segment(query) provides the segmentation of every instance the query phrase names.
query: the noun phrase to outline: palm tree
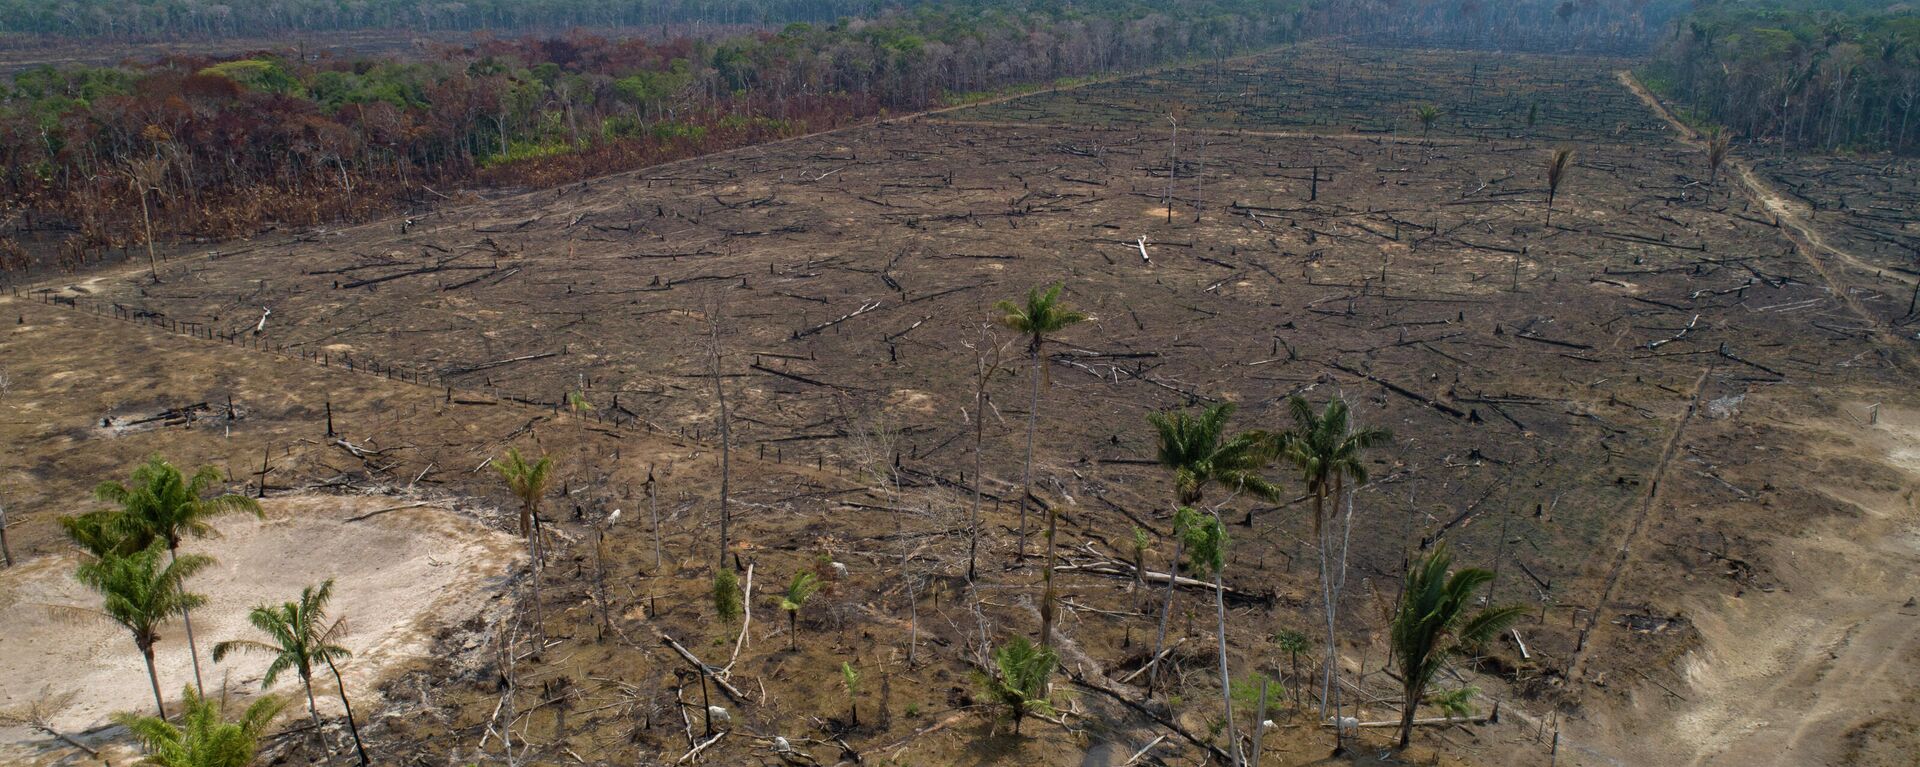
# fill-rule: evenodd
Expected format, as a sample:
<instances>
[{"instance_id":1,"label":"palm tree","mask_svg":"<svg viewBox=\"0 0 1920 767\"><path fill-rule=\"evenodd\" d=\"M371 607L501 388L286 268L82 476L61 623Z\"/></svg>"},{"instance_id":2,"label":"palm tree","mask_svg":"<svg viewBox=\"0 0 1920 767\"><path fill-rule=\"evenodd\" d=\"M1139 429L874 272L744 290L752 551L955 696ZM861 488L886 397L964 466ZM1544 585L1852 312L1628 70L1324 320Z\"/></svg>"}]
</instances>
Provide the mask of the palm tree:
<instances>
[{"instance_id":1,"label":"palm tree","mask_svg":"<svg viewBox=\"0 0 1920 767\"><path fill-rule=\"evenodd\" d=\"M159 717L166 716L155 664L154 646L159 641L159 629L172 617L204 604L206 597L184 591L184 580L213 562L211 558L198 555L171 556L162 566L160 543L127 555L110 554L77 566L75 578L103 597L102 615L129 631L146 664Z\"/></svg>"},{"instance_id":2,"label":"palm tree","mask_svg":"<svg viewBox=\"0 0 1920 767\"><path fill-rule=\"evenodd\" d=\"M1414 115L1421 124L1423 131L1422 135L1423 141L1427 140L1428 134L1442 112L1437 106L1430 104L1423 104L1414 108Z\"/></svg>"},{"instance_id":3,"label":"palm tree","mask_svg":"<svg viewBox=\"0 0 1920 767\"><path fill-rule=\"evenodd\" d=\"M1026 451L1020 512L1019 559L1024 560L1027 531L1027 517L1028 499L1031 494L1034 441L1043 380L1050 385L1050 374L1044 360L1044 346L1049 336L1070 326L1088 320L1088 315L1067 308L1059 299L1064 285L1057 283L1045 289L1036 287L1029 290L1024 305L1002 300L995 306L1002 314L999 323L1027 338L1034 367L1033 389L1026 443Z\"/></svg>"},{"instance_id":4,"label":"palm tree","mask_svg":"<svg viewBox=\"0 0 1920 767\"><path fill-rule=\"evenodd\" d=\"M540 583L544 555L538 515L542 499L551 484L552 457L543 455L533 464L528 464L516 448L510 448L505 459L490 462L507 485L509 490L521 502L518 530L527 539L532 579L534 620L536 627L544 623L540 618Z\"/></svg>"},{"instance_id":5,"label":"palm tree","mask_svg":"<svg viewBox=\"0 0 1920 767\"><path fill-rule=\"evenodd\" d=\"M1052 711L1047 694L1049 679L1058 662L1057 654L1050 648L1032 643L1023 636L1016 636L993 652L993 674L981 676L980 681L988 696L1007 707L1013 721L1015 735L1019 734L1022 721L1028 713L1048 714Z\"/></svg>"},{"instance_id":6,"label":"palm tree","mask_svg":"<svg viewBox=\"0 0 1920 767\"><path fill-rule=\"evenodd\" d=\"M1346 524L1340 536L1341 553L1337 565L1331 555L1334 542L1331 529L1326 525L1326 501L1331 496L1337 505L1345 498L1348 481L1356 485L1367 482L1367 471L1362 458L1363 451L1388 444L1392 436L1385 429L1352 427L1349 408L1343 399L1335 398L1318 414L1302 396L1290 396L1288 405L1295 425L1281 455L1299 471L1314 501L1314 531L1318 545L1326 636L1323 677L1322 716L1329 701L1333 701L1337 711L1337 689L1332 680L1337 668L1336 622L1340 589L1344 586L1346 544L1351 532L1351 502L1347 503ZM1344 732L1336 726L1336 749L1344 748Z\"/></svg>"},{"instance_id":7,"label":"palm tree","mask_svg":"<svg viewBox=\"0 0 1920 767\"><path fill-rule=\"evenodd\" d=\"M244 512L264 519L264 513L257 502L242 495L226 493L209 498L203 496L223 484L219 471L211 466L202 466L189 479L177 468L156 454L132 472L129 485L107 480L95 487L95 494L100 500L120 506L119 517L103 521L102 530L113 528L122 536L121 552L154 541L163 542L171 558L178 558L178 548L185 537L206 538L219 535L210 523L213 518L226 514ZM204 689L198 652L190 612L183 609L181 615L194 668L195 686Z\"/></svg>"},{"instance_id":8,"label":"palm tree","mask_svg":"<svg viewBox=\"0 0 1920 767\"><path fill-rule=\"evenodd\" d=\"M213 649L214 661L219 662L233 652L262 653L273 656L261 679L262 689L268 688L286 671L293 670L302 683L309 705L310 715L316 727L321 725L312 686L312 676L317 665L351 658L351 651L331 642L345 634L345 621L328 621L326 611L334 582L330 579L318 585L304 588L297 601L255 607L248 614L249 622L272 641L234 640L217 643ZM347 699L343 683L340 692L344 704Z\"/></svg>"},{"instance_id":9,"label":"palm tree","mask_svg":"<svg viewBox=\"0 0 1920 767\"><path fill-rule=\"evenodd\" d=\"M1225 425L1236 409L1232 403L1223 402L1193 413L1174 411L1149 414L1147 418L1155 430L1158 442L1156 459L1171 472L1174 484L1176 507L1196 505L1203 499L1208 486L1217 483L1234 490L1246 492L1264 500L1276 500L1281 494L1280 488L1264 479L1259 473L1285 448L1286 435L1252 430L1229 436Z\"/></svg>"},{"instance_id":10,"label":"palm tree","mask_svg":"<svg viewBox=\"0 0 1920 767\"><path fill-rule=\"evenodd\" d=\"M141 763L158 767L247 767L253 763L261 735L285 706L285 701L275 696L265 696L251 703L237 722L226 722L217 702L203 697L191 687L184 689L184 713L180 724L176 725L161 717L145 717L123 714L116 716L117 721L128 728L142 743L148 754Z\"/></svg>"},{"instance_id":11,"label":"palm tree","mask_svg":"<svg viewBox=\"0 0 1920 767\"><path fill-rule=\"evenodd\" d=\"M519 533L528 538L530 554L538 556L537 532L539 523L538 514L542 500L550 485L552 464L551 456L541 456L537 462L529 465L516 448L510 448L505 459L492 461L492 465L508 486L509 490L521 503L518 524Z\"/></svg>"},{"instance_id":12,"label":"palm tree","mask_svg":"<svg viewBox=\"0 0 1920 767\"><path fill-rule=\"evenodd\" d=\"M849 700L850 710L850 723L857 728L859 724L857 701L860 690L861 675L850 662L842 662L841 671L843 686Z\"/></svg>"},{"instance_id":13,"label":"palm tree","mask_svg":"<svg viewBox=\"0 0 1920 767\"><path fill-rule=\"evenodd\" d=\"M1150 414L1147 418L1157 433L1157 460L1173 474L1176 508L1191 506L1201 501L1208 486L1216 483L1269 500L1279 497L1280 489L1260 476L1259 471L1271 462L1284 438L1257 429L1229 436L1225 425L1236 407L1231 403L1219 403L1195 413L1176 411ZM1175 590L1175 568L1171 567L1153 657L1157 657L1163 646ZM1180 562L1185 541L1176 512L1173 562ZM1153 690L1158 674L1158 665L1149 671L1148 690ZM1243 523L1251 524L1251 509Z\"/></svg>"},{"instance_id":14,"label":"palm tree","mask_svg":"<svg viewBox=\"0 0 1920 767\"><path fill-rule=\"evenodd\" d=\"M87 554L96 559L117 553L122 555L143 549L152 543L152 538L142 535L128 536L120 521L124 513L116 510L101 510L74 516L62 516L57 520L70 541Z\"/></svg>"},{"instance_id":15,"label":"palm tree","mask_svg":"<svg viewBox=\"0 0 1920 767\"><path fill-rule=\"evenodd\" d=\"M1470 613L1469 609L1474 593L1494 577L1488 569L1468 568L1448 574L1452 556L1445 541L1441 541L1430 553L1412 565L1407 574L1402 597L1391 622L1390 639L1398 663L1403 692L1399 748L1408 747L1416 710L1430 682L1450 658L1488 641L1512 624L1526 611L1522 606L1491 607Z\"/></svg>"},{"instance_id":16,"label":"palm tree","mask_svg":"<svg viewBox=\"0 0 1920 767\"><path fill-rule=\"evenodd\" d=\"M1244 760L1234 726L1230 675L1227 654L1223 575L1228 538L1225 527L1216 514L1204 514L1183 506L1175 515L1187 517L1183 537L1189 556L1188 565L1197 572L1210 573L1215 584L1218 651L1227 740L1232 746L1231 751L1235 765L1243 764Z\"/></svg>"},{"instance_id":17,"label":"palm tree","mask_svg":"<svg viewBox=\"0 0 1920 767\"><path fill-rule=\"evenodd\" d=\"M1551 227L1551 215L1558 188L1563 180L1565 172L1570 164L1573 153L1572 148L1561 148L1555 150L1547 167L1547 177L1549 188L1549 195L1546 212L1546 225Z\"/></svg>"},{"instance_id":18,"label":"palm tree","mask_svg":"<svg viewBox=\"0 0 1920 767\"><path fill-rule=\"evenodd\" d=\"M812 572L804 570L795 574L781 597L780 606L789 616L790 650L797 648L797 614L814 593L820 588L817 576Z\"/></svg>"},{"instance_id":19,"label":"palm tree","mask_svg":"<svg viewBox=\"0 0 1920 767\"><path fill-rule=\"evenodd\" d=\"M1391 432L1378 428L1352 428L1350 408L1344 400L1336 398L1328 402L1323 412L1316 414L1308 400L1296 394L1287 401L1295 425L1281 449L1281 457L1299 470L1309 492L1315 499L1314 529L1317 535L1324 525L1326 500L1343 492L1347 479L1356 484L1366 484L1368 477L1362 455L1365 450L1383 446L1391 442Z\"/></svg>"}]
</instances>

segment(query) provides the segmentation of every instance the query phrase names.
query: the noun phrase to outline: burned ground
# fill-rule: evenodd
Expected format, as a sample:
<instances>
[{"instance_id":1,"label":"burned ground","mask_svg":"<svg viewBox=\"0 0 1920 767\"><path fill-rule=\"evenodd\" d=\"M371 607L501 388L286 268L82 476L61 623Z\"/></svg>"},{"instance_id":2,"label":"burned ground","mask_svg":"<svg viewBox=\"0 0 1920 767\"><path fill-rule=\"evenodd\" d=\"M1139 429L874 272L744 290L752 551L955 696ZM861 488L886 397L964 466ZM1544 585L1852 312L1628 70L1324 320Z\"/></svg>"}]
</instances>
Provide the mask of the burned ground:
<instances>
[{"instance_id":1,"label":"burned ground","mask_svg":"<svg viewBox=\"0 0 1920 767\"><path fill-rule=\"evenodd\" d=\"M1821 461L1784 461L1741 440L1794 441L1780 415L1903 401L1913 348L1892 333L1906 296L1853 285L1854 273L1730 179L1708 197L1706 156L1615 80L1609 63L1549 58L1494 65L1477 55L1307 48L774 144L398 221L243 243L163 266L158 285L137 271L79 279L13 302L52 301L233 341L198 341L232 358L275 349L284 380L307 431L326 400L376 409L371 393L336 393L342 364L433 385L404 387L436 420L385 415L398 430L486 417L477 434L403 440L454 452L406 456L383 474L402 479L433 464L448 493L497 496L473 468L580 392L593 417L559 419L590 448L569 453L574 570L552 603L593 604L591 521L631 504L647 470L675 451L701 455L687 499L712 497L713 338L732 414L744 560L757 561L757 596L820 553L867 562L821 618L836 642L782 657L783 637L758 636L748 659L779 714L754 725L778 728L838 712L803 682L825 686L838 656L901 647L906 598L894 561L912 551L927 579L914 595L936 663L898 681L966 706L972 623L944 612L965 566L953 533L975 481L988 493L993 527L988 607L1003 630L1030 616L1031 563L1011 571L1028 394L1024 349L988 325L991 303L1056 280L1093 319L1049 347L1036 476L1046 503L1067 505L1062 537L1080 556L1121 556L1132 526L1165 534L1169 489L1155 467L1145 413L1213 401L1237 402L1242 427L1284 428L1286 396L1349 397L1363 421L1395 432L1359 499L1347 656L1371 693L1387 690L1378 631L1407 552L1445 536L1466 560L1500 569L1494 597L1538 608L1478 679L1523 725L1486 730L1470 748L1473 762L1525 761L1552 710L1585 705L1584 748L1602 756L1644 746L1672 758L1686 740L1629 742L1620 731L1690 682L1685 660L1734 630L1702 630L1700 606L1777 587L1782 543L1851 513L1807 486L1830 472L1898 484L1838 446ZM591 609L556 616L573 685L604 665L626 669L598 687L624 719L588 721L570 742L545 729L534 738L596 759L683 753L669 672L677 662L644 634L661 626L703 655L730 650L729 633L700 623L705 572L694 529L681 528L674 579L637 576L615 601L623 642L599 643ZM1314 586L1302 499L1273 506L1236 500L1227 585L1259 596L1234 611L1233 650L1248 666L1283 672L1267 637L1282 627L1306 628ZM1122 675L1150 628L1122 581L1067 575L1069 663ZM395 724L396 744L434 754L451 732L475 740L498 696L470 678L438 721ZM915 729L900 723L855 745L988 763L1013 744L976 736L904 741ZM972 376L983 337L1005 348L988 415L985 478L971 477ZM1208 661L1196 650L1182 683L1192 731L1205 732ZM648 574L652 540L630 531L607 538L606 562ZM1448 108L1430 140L1374 134L1406 121L1404 101ZM1545 164L1557 145L1577 150L1548 222ZM317 442L300 474L324 481L350 451ZM1576 82L1527 130L1524 107L1555 78ZM1175 150L1156 110L1178 100L1196 108ZM901 480L903 490L845 503L878 476ZM711 508L686 500L679 524L712 524ZM86 451L104 472L129 451ZM426 669L408 683L439 689L451 681ZM1181 630L1203 644L1207 621L1188 618ZM753 625L784 628L761 601Z\"/></svg>"},{"instance_id":2,"label":"burned ground","mask_svg":"<svg viewBox=\"0 0 1920 767\"><path fill-rule=\"evenodd\" d=\"M960 113L967 120L1166 129L1171 106L1186 126L1212 130L1289 131L1449 137L1583 143L1604 138L1628 143L1659 142L1672 136L1671 130L1613 81L1613 71L1630 65L1624 60L1452 50L1402 50L1309 43L1258 56L1196 65L999 102ZM1430 130L1424 128L1415 111L1423 105L1439 110Z\"/></svg>"}]
</instances>

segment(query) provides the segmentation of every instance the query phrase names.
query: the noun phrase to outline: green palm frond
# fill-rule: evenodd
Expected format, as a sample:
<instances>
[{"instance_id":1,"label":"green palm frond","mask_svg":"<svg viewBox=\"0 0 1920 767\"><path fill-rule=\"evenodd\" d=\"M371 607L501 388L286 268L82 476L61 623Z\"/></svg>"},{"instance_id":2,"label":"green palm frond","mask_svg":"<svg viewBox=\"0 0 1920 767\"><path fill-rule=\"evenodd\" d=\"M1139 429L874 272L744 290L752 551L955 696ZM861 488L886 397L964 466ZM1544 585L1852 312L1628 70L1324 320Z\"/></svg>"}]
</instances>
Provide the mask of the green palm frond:
<instances>
[{"instance_id":1,"label":"green palm frond","mask_svg":"<svg viewBox=\"0 0 1920 767\"><path fill-rule=\"evenodd\" d=\"M158 539L174 550L187 537L211 537L218 534L211 524L212 519L229 513L248 513L264 518L264 514L257 502L242 495L224 494L209 498L203 496L223 485L220 472L212 466L201 467L190 477L156 454L134 469L128 483L104 482L95 487L96 498L119 507L112 527L128 540L121 548L125 551L147 539Z\"/></svg>"},{"instance_id":2,"label":"green palm frond","mask_svg":"<svg viewBox=\"0 0 1920 767\"><path fill-rule=\"evenodd\" d=\"M141 743L147 754L142 763L156 767L247 767L253 763L261 737L273 720L285 708L285 701L275 696L265 696L251 703L237 721L227 722L217 702L203 697L189 685L183 692L184 708L177 724L161 718L120 714L114 718L129 729Z\"/></svg>"},{"instance_id":3,"label":"green palm frond","mask_svg":"<svg viewBox=\"0 0 1920 767\"><path fill-rule=\"evenodd\" d=\"M310 682L314 669L330 660L339 661L352 657L349 650L330 643L329 639L341 633L337 623L328 623L326 609L332 593L333 581L329 579L317 585L304 588L298 600L277 605L264 605L252 608L247 619L268 641L232 640L216 644L212 653L216 663L232 653L256 653L273 656L262 677L262 688L270 687L284 672L293 671L305 682Z\"/></svg>"},{"instance_id":4,"label":"green palm frond","mask_svg":"<svg viewBox=\"0 0 1920 767\"><path fill-rule=\"evenodd\" d=\"M1282 490L1260 476L1260 472L1275 457L1281 439L1264 431L1250 431L1228 436L1227 423L1235 409L1233 404L1222 402L1194 412L1180 411L1157 412L1147 415L1157 437L1156 459L1172 473L1177 498L1182 505L1198 503L1208 485L1218 484L1268 500L1278 499Z\"/></svg>"},{"instance_id":5,"label":"green palm frond","mask_svg":"<svg viewBox=\"0 0 1920 767\"><path fill-rule=\"evenodd\" d=\"M1056 283L1045 288L1037 287L1030 289L1023 303L1003 301L997 303L996 308L1001 314L998 320L1000 324L1029 338L1031 349L1038 349L1047 336L1089 319L1088 315L1068 308L1059 300L1064 284Z\"/></svg>"},{"instance_id":6,"label":"green palm frond","mask_svg":"<svg viewBox=\"0 0 1920 767\"><path fill-rule=\"evenodd\" d=\"M156 638L159 627L174 616L204 604L205 597L184 591L183 583L189 576L213 563L210 558L197 555L184 555L166 562L165 549L156 541L155 546L127 555L112 554L80 564L75 571L76 580L102 596L102 611L109 619L130 631L143 649Z\"/></svg>"},{"instance_id":7,"label":"green palm frond","mask_svg":"<svg viewBox=\"0 0 1920 767\"><path fill-rule=\"evenodd\" d=\"M1051 714L1052 708L1046 694L1049 679L1058 663L1058 657L1051 648L1034 643L1022 636L1016 636L993 652L993 674L979 679L988 696L1005 706L1015 715L1016 724L1021 716L1028 713Z\"/></svg>"},{"instance_id":8,"label":"green palm frond","mask_svg":"<svg viewBox=\"0 0 1920 767\"><path fill-rule=\"evenodd\" d=\"M1295 426L1284 446L1284 458L1294 465L1310 492L1323 495L1338 481L1349 480L1356 485L1368 482L1367 468L1363 460L1365 451L1391 444L1391 432L1378 428L1352 428L1350 408L1344 400L1336 398L1328 402L1322 411L1316 412L1307 400L1297 395L1288 399L1288 408Z\"/></svg>"},{"instance_id":9,"label":"green palm frond","mask_svg":"<svg viewBox=\"0 0 1920 767\"><path fill-rule=\"evenodd\" d=\"M1439 542L1434 549L1411 566L1405 578L1401 600L1394 613L1389 632L1407 701L1417 701L1447 661L1493 638L1526 612L1520 606L1496 607L1470 612L1475 593L1494 577L1490 571L1470 567L1449 573L1453 557L1445 541Z\"/></svg>"},{"instance_id":10,"label":"green palm frond","mask_svg":"<svg viewBox=\"0 0 1920 767\"><path fill-rule=\"evenodd\" d=\"M151 536L128 529L124 513L116 510L101 510L74 516L63 516L57 520L69 540L89 555L97 558L113 553L125 554L145 548L152 543Z\"/></svg>"},{"instance_id":11,"label":"green palm frond","mask_svg":"<svg viewBox=\"0 0 1920 767\"><path fill-rule=\"evenodd\" d=\"M781 609L791 612L797 612L819 588L819 582L817 576L809 571L801 571L794 576L787 586L781 600Z\"/></svg>"}]
</instances>

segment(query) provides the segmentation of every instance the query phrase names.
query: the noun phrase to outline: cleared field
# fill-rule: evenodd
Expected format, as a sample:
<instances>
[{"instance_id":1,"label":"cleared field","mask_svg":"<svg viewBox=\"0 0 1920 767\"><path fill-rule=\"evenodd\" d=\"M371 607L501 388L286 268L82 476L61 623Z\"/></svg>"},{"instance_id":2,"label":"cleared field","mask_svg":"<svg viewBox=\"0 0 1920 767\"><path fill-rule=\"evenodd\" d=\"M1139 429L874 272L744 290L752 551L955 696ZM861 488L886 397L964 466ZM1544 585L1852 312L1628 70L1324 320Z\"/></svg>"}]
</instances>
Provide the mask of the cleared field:
<instances>
[{"instance_id":1,"label":"cleared field","mask_svg":"<svg viewBox=\"0 0 1920 767\"><path fill-rule=\"evenodd\" d=\"M1840 254L1842 265L1864 289L1885 297L1878 299L1883 308L1882 321L1909 328L1920 316L1920 207L1920 163L1910 158L1881 157L1809 157L1767 158L1754 162L1754 170L1781 192L1780 204L1789 208L1822 234L1822 245L1832 246L1828 251Z\"/></svg>"},{"instance_id":2,"label":"cleared field","mask_svg":"<svg viewBox=\"0 0 1920 767\"><path fill-rule=\"evenodd\" d=\"M989 618L999 632L1031 626L1034 572L1013 558L1029 380L1021 347L988 325L991 303L1056 280L1094 318L1049 348L1036 470L1039 496L1063 507L1062 539L1073 561L1120 556L1134 526L1165 534L1169 489L1153 458L1147 412L1213 401L1237 402L1239 426L1283 428L1287 395L1348 396L1362 420L1395 431L1359 498L1345 660L1367 692L1388 697L1379 630L1407 553L1445 536L1466 560L1500 568L1493 597L1538 608L1471 678L1503 703L1503 723L1476 734L1474 763L1538 764L1551 710L1569 715L1561 763L1739 763L1750 755L1702 731L1790 732L1802 753L1841 754L1870 715L1833 704L1859 687L1893 702L1911 694L1898 620L1881 615L1908 579L1808 572L1802 539L1827 535L1834 556L1872 556L1878 572L1912 571L1916 553L1846 542L1900 528L1915 510L1881 502L1910 476L1913 347L1886 332L1898 296L1859 290L1738 184L1705 195L1706 160L1599 63L1564 59L1568 112L1542 105L1539 134L1501 126L1554 72L1480 72L1474 55L1305 48L1244 63L1244 87L1274 105L1188 122L1247 130L1182 130L1177 159L1161 120L1074 125L1186 99L1144 79L1032 98L1053 112L995 113L1028 100L800 139L393 222L236 245L162 266L158 284L139 271L99 274L1 302L37 317L79 315L50 301L235 341L196 341L228 360L271 349L284 372L258 384L297 399L306 432L328 397L379 413L381 439L411 445L378 475L395 482L423 469L447 493L489 493L475 466L510 443L567 444L572 568L548 603L579 605L549 624L574 654L539 677L587 687L599 719L541 722L533 737L551 754L567 744L592 759L684 754L668 656L646 634L665 630L704 656L729 652L734 634L706 616L704 532L676 512L670 576L654 572L651 539L628 531L594 548L594 522L637 503L649 468L681 457L682 512L713 496L714 351L732 415L736 499L746 516L740 557L764 567L745 670L772 693L746 709L759 732L842 734L861 751L986 764L1024 748L1037 758L1119 764L1156 731L1090 691L1076 694L1092 724L1030 745L975 731L967 663L981 627L961 609L965 502L978 482L991 508ZM1228 630L1236 664L1287 677L1272 632L1312 626L1313 569L1302 497L1276 506L1235 500L1227 585L1247 593ZM1068 662L1097 681L1139 667L1151 626L1121 580L1066 575ZM1327 72L1394 80L1395 70L1426 78L1401 87L1479 109L1428 140L1365 134L1387 123L1234 123L1237 114L1355 114L1299 94L1368 90ZM443 759L448 733L478 740L500 696L476 671L426 669L412 681L457 691L386 734L404 751ZM842 657L881 658L926 717L850 729L823 696ZM762 596L822 553L857 564L792 656ZM1866 623L1877 643L1832 650L1853 675L1822 681L1816 657L1755 644L1786 615ZM1199 733L1213 716L1207 615L1184 615L1177 721ZM1835 706L1788 727L1770 723L1768 674L1738 665L1764 651L1809 677L1794 693ZM987 413L973 413L973 375L981 347L1007 342ZM1578 147L1548 220L1544 165L1558 143ZM320 441L293 474L324 478L346 450ZM1310 727L1268 742L1297 762L1319 750ZM985 476L973 477L972 418L986 417ZM431 384L422 388L338 371L347 362ZM576 391L603 424L552 415ZM602 601L593 574L601 559L627 577ZM162 356L125 380L190 369ZM1205 68L1154 76L1215 87ZM41 478L85 459L55 454L35 470ZM732 739L716 752L744 758L757 746ZM594 668L615 668L618 684L591 683ZM408 412L369 400L392 389Z\"/></svg>"},{"instance_id":3,"label":"cleared field","mask_svg":"<svg viewBox=\"0 0 1920 767\"><path fill-rule=\"evenodd\" d=\"M1258 56L1199 65L1004 101L951 114L955 120L1113 126L1167 131L1169 109L1181 112L1181 126L1217 130L1377 134L1555 142L1604 140L1660 143L1674 135L1668 127L1615 82L1613 72L1629 65L1625 60L1453 50L1407 50L1313 44L1285 48ZM1425 104L1440 111L1428 132L1414 110Z\"/></svg>"}]
</instances>

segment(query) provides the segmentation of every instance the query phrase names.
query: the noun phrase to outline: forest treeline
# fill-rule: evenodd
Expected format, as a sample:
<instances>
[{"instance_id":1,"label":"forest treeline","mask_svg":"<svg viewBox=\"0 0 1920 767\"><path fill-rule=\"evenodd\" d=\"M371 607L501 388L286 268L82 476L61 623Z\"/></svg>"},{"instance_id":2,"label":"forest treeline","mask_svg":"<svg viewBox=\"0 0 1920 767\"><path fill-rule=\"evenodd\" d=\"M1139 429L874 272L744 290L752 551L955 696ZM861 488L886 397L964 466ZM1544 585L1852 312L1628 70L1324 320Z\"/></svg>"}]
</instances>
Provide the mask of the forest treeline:
<instances>
[{"instance_id":1,"label":"forest treeline","mask_svg":"<svg viewBox=\"0 0 1920 767\"><path fill-rule=\"evenodd\" d=\"M1915 151L1920 140L1920 8L1913 3L1876 0L1704 0L1663 39L1652 62L1642 69L1643 80L1655 91L1682 104L1681 115L1697 122L1722 125L1741 138L1787 148Z\"/></svg>"},{"instance_id":2,"label":"forest treeline","mask_svg":"<svg viewBox=\"0 0 1920 767\"><path fill-rule=\"evenodd\" d=\"M405 29L425 31L589 27L631 27L700 22L725 25L739 24L830 23L842 18L872 16L888 8L919 4L925 0L461 0L453 3L442 0L260 0L242 3L202 2L198 0L0 0L0 32L119 40L208 39L227 37L267 37L296 33L376 29Z\"/></svg>"},{"instance_id":3,"label":"forest treeline","mask_svg":"<svg viewBox=\"0 0 1920 767\"><path fill-rule=\"evenodd\" d=\"M409 57L313 57L282 51L221 58L186 56L108 67L39 68L14 75L0 96L0 271L49 262L67 266L182 238L245 236L269 226L360 220L452 196L456 188L547 186L962 100L969 94L1048 84L1064 78L1145 68L1197 56L1221 56L1308 37L1380 32L1391 18L1425 16L1458 0L972 0L958 0L821 25L794 23L782 29L720 40L609 38L582 33L543 39L486 38ZM1593 0L1566 18L1539 11L1557 0L1517 0L1487 12L1507 23L1562 24L1583 13L1624 26L1645 0Z\"/></svg>"},{"instance_id":4,"label":"forest treeline","mask_svg":"<svg viewBox=\"0 0 1920 767\"><path fill-rule=\"evenodd\" d=\"M0 241L0 266L14 268L49 258L69 267L111 251L186 236L248 235L270 222L297 225L364 218L468 184L542 186L841 125L886 113L920 109L963 94L1164 63L1198 51L1240 51L1296 38L1307 21L1308 0L1171 0L1163 13L1129 2L1086 0L1067 8L962 3L822 26L804 24L720 41L616 39L581 34L545 39L488 39L419 57L309 58L267 53L225 60L180 55L147 65L34 69L13 76L0 103L0 202L16 236Z\"/></svg>"}]
</instances>

